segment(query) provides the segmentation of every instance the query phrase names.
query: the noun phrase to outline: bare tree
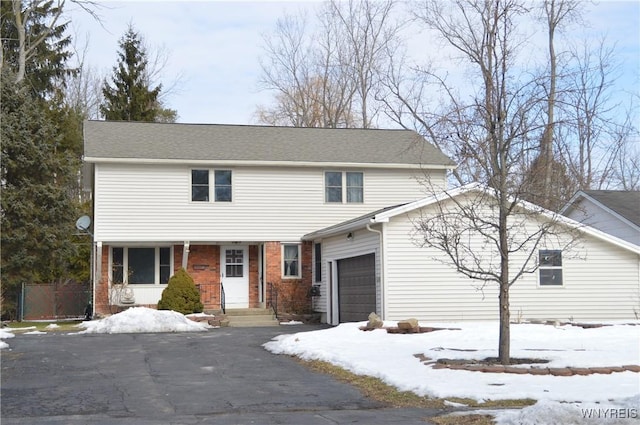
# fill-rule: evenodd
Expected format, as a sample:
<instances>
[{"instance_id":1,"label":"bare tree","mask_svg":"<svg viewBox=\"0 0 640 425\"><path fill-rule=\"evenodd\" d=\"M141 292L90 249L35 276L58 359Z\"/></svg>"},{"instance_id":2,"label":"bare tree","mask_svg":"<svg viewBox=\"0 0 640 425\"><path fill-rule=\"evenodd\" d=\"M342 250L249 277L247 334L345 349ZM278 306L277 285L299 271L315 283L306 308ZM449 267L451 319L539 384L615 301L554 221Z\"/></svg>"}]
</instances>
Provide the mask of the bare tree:
<instances>
[{"instance_id":1,"label":"bare tree","mask_svg":"<svg viewBox=\"0 0 640 425\"><path fill-rule=\"evenodd\" d=\"M536 142L544 130L544 122L540 117L544 98L539 94L537 77L528 75L515 66L523 45L517 29L519 20L528 13L524 2L517 0L458 0L447 2L428 1L414 14L417 20L431 30L469 62L477 84L473 94L466 98L448 87L444 79L429 71L424 74L440 87L449 105L426 117L425 125L432 136L439 139L437 144L455 145L460 155L473 159L472 177L486 186L487 195L467 200L421 221L417 228L424 236L424 242L443 251L451 264L461 273L473 279L497 283L499 290L500 337L498 355L502 364L510 363L510 329L509 290L522 274L531 272L537 265L536 250L552 232L554 220L530 221L528 226L524 225L528 216L521 217L524 182L523 174L529 153L538 147ZM424 117L423 111L414 111Z\"/></svg>"},{"instance_id":2,"label":"bare tree","mask_svg":"<svg viewBox=\"0 0 640 425\"><path fill-rule=\"evenodd\" d=\"M374 95L380 82L380 74L386 70L385 62L388 58L388 52L398 44L397 36L402 26L391 18L394 3L390 0L384 2L352 0L348 2L332 1L325 3L316 16L319 30L309 34L306 16L287 16L279 21L273 34L265 38L266 59L262 61L263 74L261 81L263 88L276 91L276 105L272 108L260 107L257 118L272 122L277 118L277 123L300 126L349 127L373 127L378 114L379 104Z\"/></svg>"},{"instance_id":3,"label":"bare tree","mask_svg":"<svg viewBox=\"0 0 640 425\"><path fill-rule=\"evenodd\" d=\"M625 166L625 160L633 158L621 158L621 152L624 146L631 142L631 138L637 137L637 128L634 128L630 112L624 113L614 90L617 68L614 50L603 39L595 49L588 45L571 48L572 69L565 78L565 98L559 107L563 124L556 134L557 147L571 180L573 190L599 189L608 187L612 182L612 176L621 174L617 167Z\"/></svg>"},{"instance_id":4,"label":"bare tree","mask_svg":"<svg viewBox=\"0 0 640 425\"><path fill-rule=\"evenodd\" d=\"M544 111L546 118L544 130L541 137L538 155L533 161L528 171L529 189L528 199L546 208L557 209L563 201L562 195L553 192L563 187L558 184L554 184L554 180L558 182L565 181L562 163L556 160L554 153L554 130L556 126L556 102L558 94L558 81L560 77L558 69L558 54L556 50L556 34L567 24L580 19L580 3L575 0L544 0L540 6L544 23L547 30L547 45L549 64L546 88L546 105Z\"/></svg>"},{"instance_id":5,"label":"bare tree","mask_svg":"<svg viewBox=\"0 0 640 425\"><path fill-rule=\"evenodd\" d=\"M264 123L282 125L291 125L299 127L347 127L353 125L351 111L354 90L352 82L344 79L334 65L334 57L337 53L335 33L331 31L325 31L316 51L312 47L304 31L308 24L305 15L294 16L288 15L278 20L276 30L273 35L265 36L265 49L267 53L267 59L261 62L263 73L261 82L263 86L276 92L275 106L271 108L259 107L256 114L259 120Z\"/></svg>"},{"instance_id":6,"label":"bare tree","mask_svg":"<svg viewBox=\"0 0 640 425\"><path fill-rule=\"evenodd\" d=\"M99 105L103 102L102 87L104 77L100 75L97 70L86 62L86 53L88 49L88 42L80 50L76 47L74 48L78 72L66 77L65 103L79 113L85 119L100 119Z\"/></svg>"}]
</instances>

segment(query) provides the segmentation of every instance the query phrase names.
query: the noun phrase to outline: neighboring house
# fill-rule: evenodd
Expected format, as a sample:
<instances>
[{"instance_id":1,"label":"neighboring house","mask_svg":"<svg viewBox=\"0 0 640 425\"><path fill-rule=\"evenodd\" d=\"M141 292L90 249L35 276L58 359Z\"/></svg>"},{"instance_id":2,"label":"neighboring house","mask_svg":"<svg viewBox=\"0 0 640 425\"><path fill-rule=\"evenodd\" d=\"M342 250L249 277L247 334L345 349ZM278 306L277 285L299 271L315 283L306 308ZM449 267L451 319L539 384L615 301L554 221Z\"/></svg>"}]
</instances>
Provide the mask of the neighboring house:
<instances>
[{"instance_id":1,"label":"neighboring house","mask_svg":"<svg viewBox=\"0 0 640 425\"><path fill-rule=\"evenodd\" d=\"M380 210L305 235L304 240L313 242L321 252L322 263L316 265L315 272L321 282L321 296L315 303L329 324L366 320L369 312L377 312L384 320L401 320L413 317L424 321L498 320L498 285L490 282L482 289L482 282L465 277L444 261L446 255L434 248L423 247L420 239L426 237L415 230L420 220L438 212L441 207L454 212L458 205L469 205L474 196L484 195L486 208L477 210L483 214L492 214L489 204L496 200L477 184L451 190L446 194L433 195L410 203ZM601 231L523 202L518 216L512 220L524 231L519 236L522 241L538 229L540 223L557 222L561 232L532 249L534 265L540 268L521 277L510 289L511 320L562 320L637 319L640 312L640 247ZM478 253L485 248L477 234L469 232L468 237ZM511 254L512 273L517 263L523 261L527 252ZM497 256L488 255L483 259L498 265ZM573 240L577 241L570 250L561 250Z\"/></svg>"},{"instance_id":2,"label":"neighboring house","mask_svg":"<svg viewBox=\"0 0 640 425\"><path fill-rule=\"evenodd\" d=\"M304 309L317 265L324 263L321 246L301 240L303 235L389 205L412 201L424 197L424 186L445 187L446 173L456 165L416 133L404 130L320 129L314 128L89 121L84 124L84 157L93 189L94 287L96 313L112 313L112 307L119 304L155 306L170 276L180 267L186 268L198 286L205 309L220 309L223 289L226 307L263 307L268 305L275 287L279 290L279 303L285 307Z\"/></svg>"},{"instance_id":3,"label":"neighboring house","mask_svg":"<svg viewBox=\"0 0 640 425\"><path fill-rule=\"evenodd\" d=\"M577 221L596 228L602 231L640 246L640 191L586 190L588 191L578 191L562 209L560 213Z\"/></svg>"}]
</instances>

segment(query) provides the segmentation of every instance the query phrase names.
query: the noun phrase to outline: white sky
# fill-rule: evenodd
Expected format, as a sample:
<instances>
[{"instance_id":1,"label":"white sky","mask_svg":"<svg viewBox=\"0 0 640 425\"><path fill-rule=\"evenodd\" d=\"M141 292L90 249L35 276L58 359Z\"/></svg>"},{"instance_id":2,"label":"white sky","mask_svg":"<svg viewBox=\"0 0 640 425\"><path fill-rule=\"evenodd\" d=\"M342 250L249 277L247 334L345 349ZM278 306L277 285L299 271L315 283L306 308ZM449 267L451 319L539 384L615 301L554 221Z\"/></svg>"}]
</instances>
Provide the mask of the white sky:
<instances>
[{"instance_id":1,"label":"white sky","mask_svg":"<svg viewBox=\"0 0 640 425\"><path fill-rule=\"evenodd\" d=\"M74 9L69 9L73 35L78 49L87 44L86 61L103 75L110 74L112 68L117 62L118 42L131 22L152 49L165 51L169 59L163 74L163 86L168 89L177 80L178 84L165 99L167 106L178 111L179 122L249 124L256 123L253 115L258 104L268 104L273 95L259 89L260 66L259 58L262 54L262 35L273 30L277 19L286 11L293 13L299 10L316 8L319 3L314 1L292 1L282 2L268 1L250 2L238 1L154 1L102 2L103 6L98 12L102 19L102 26L87 14ZM640 2L629 0L618 1L604 0L596 3L584 2L587 26L574 27L571 36L575 39L605 35L609 42L616 44L622 66L619 87L636 93L640 93ZM432 44L423 35L417 34L412 39L412 55L417 62L421 62Z\"/></svg>"},{"instance_id":2,"label":"white sky","mask_svg":"<svg viewBox=\"0 0 640 425\"><path fill-rule=\"evenodd\" d=\"M295 355L307 360L314 359L326 361L358 374L374 376L404 391L441 398L455 397L480 400L526 398L538 400L538 404L525 409L494 412L498 425L557 424L636 424L640 413L640 375L631 371L568 377L486 373L432 368L432 364L423 364L415 355L420 354L434 361L441 358L456 359L480 359L497 356L498 322L421 323L422 326L451 328L422 334L389 334L383 329L366 332L359 330L363 322L345 324L324 330L306 331L305 326L289 327L284 331L299 332L277 337L263 346L274 354ZM559 326L532 324L511 324L511 357L546 359L550 361L544 367L598 367L636 365L640 364L640 320L627 323L611 322L612 326L589 329L569 325ZM208 331L209 325L190 321L180 313L138 307L101 319L78 324L79 332L61 337L72 337L81 333L127 333ZM10 349L14 342L11 338L22 338L17 329L0 329L0 349ZM602 415L605 409L617 411L617 419L601 418L583 419L584 414ZM26 333L34 336L48 332L22 329ZM395 326L397 322L385 322L385 326ZM621 411L627 416L620 420Z\"/></svg>"}]
</instances>

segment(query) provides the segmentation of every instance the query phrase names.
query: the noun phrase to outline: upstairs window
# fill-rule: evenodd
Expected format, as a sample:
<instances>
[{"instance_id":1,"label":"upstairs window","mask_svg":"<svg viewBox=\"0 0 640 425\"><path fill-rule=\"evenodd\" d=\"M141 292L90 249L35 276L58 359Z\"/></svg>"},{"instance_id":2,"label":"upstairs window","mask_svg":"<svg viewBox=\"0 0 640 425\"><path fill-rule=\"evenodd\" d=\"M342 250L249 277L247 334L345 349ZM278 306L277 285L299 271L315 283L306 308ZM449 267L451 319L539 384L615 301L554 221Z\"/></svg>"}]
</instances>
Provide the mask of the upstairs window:
<instances>
[{"instance_id":1,"label":"upstairs window","mask_svg":"<svg viewBox=\"0 0 640 425\"><path fill-rule=\"evenodd\" d=\"M210 181L210 171L207 169L196 169L191 171L191 200L194 202L209 202L211 198ZM214 183L213 192L213 200L216 202L232 202L232 170L213 170L213 176Z\"/></svg>"},{"instance_id":2,"label":"upstairs window","mask_svg":"<svg viewBox=\"0 0 640 425\"><path fill-rule=\"evenodd\" d=\"M342 172L325 172L325 201L329 203L342 203Z\"/></svg>"},{"instance_id":3,"label":"upstairs window","mask_svg":"<svg viewBox=\"0 0 640 425\"><path fill-rule=\"evenodd\" d=\"M191 181L192 193L191 197L192 201L201 202L209 202L209 170L191 170Z\"/></svg>"},{"instance_id":4,"label":"upstairs window","mask_svg":"<svg viewBox=\"0 0 640 425\"><path fill-rule=\"evenodd\" d=\"M562 263L561 250L539 250L539 282L541 286L563 286Z\"/></svg>"},{"instance_id":5,"label":"upstairs window","mask_svg":"<svg viewBox=\"0 0 640 425\"><path fill-rule=\"evenodd\" d=\"M325 202L330 203L362 203L364 187L363 180L363 172L338 172L332 171L330 172L325 172Z\"/></svg>"},{"instance_id":6,"label":"upstairs window","mask_svg":"<svg viewBox=\"0 0 640 425\"><path fill-rule=\"evenodd\" d=\"M347 194L346 192L347 203L363 203L363 173L359 172L346 172L346 186Z\"/></svg>"},{"instance_id":7,"label":"upstairs window","mask_svg":"<svg viewBox=\"0 0 640 425\"><path fill-rule=\"evenodd\" d=\"M215 176L215 202L232 202L232 172L229 170L217 170L214 172Z\"/></svg>"}]
</instances>

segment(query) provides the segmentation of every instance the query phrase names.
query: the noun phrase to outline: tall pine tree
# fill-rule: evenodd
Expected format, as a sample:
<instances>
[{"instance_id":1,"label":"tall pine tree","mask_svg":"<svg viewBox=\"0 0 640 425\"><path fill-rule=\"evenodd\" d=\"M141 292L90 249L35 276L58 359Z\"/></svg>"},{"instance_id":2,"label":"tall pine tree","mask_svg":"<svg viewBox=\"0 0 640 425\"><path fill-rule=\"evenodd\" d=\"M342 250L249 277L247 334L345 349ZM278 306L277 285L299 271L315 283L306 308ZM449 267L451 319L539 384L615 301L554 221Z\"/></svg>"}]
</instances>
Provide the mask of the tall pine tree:
<instances>
[{"instance_id":1,"label":"tall pine tree","mask_svg":"<svg viewBox=\"0 0 640 425\"><path fill-rule=\"evenodd\" d=\"M87 279L89 267L88 251L78 257L78 247L73 224L78 215L78 175L82 149L81 117L70 109L63 106L61 101L65 87L64 77L76 72L66 64L72 53L68 50L71 40L66 33L68 22L62 21L64 1L38 0L29 1L14 0L0 2L2 21L0 28L2 40L1 107L1 183L2 187L1 218L2 318L15 318L21 283L31 283Z\"/></svg>"},{"instance_id":2,"label":"tall pine tree","mask_svg":"<svg viewBox=\"0 0 640 425\"><path fill-rule=\"evenodd\" d=\"M149 76L147 52L144 47L139 33L130 25L126 33L121 39L119 44L120 50L118 64L113 70L110 85L106 80L103 88L104 102L100 107L101 112L107 120L124 121L141 121L150 122L175 121L176 112L163 108L159 99L162 86L160 84L153 88Z\"/></svg>"},{"instance_id":3,"label":"tall pine tree","mask_svg":"<svg viewBox=\"0 0 640 425\"><path fill-rule=\"evenodd\" d=\"M22 283L32 283L49 282L66 278L69 264L76 255L76 247L72 241L77 210L66 184L62 181L76 174L73 158L58 151L58 144L64 139L56 124L48 116L43 100L36 98L24 84L14 82L11 75L3 71L0 131L2 158L1 176L2 186L1 210L2 224L1 240L2 248L2 309L4 317L15 318L16 302Z\"/></svg>"}]
</instances>

